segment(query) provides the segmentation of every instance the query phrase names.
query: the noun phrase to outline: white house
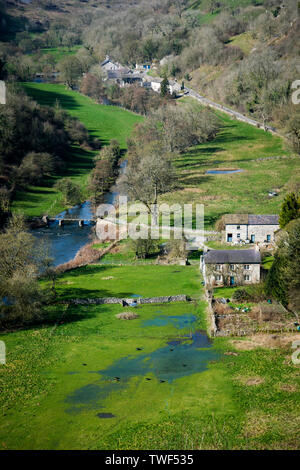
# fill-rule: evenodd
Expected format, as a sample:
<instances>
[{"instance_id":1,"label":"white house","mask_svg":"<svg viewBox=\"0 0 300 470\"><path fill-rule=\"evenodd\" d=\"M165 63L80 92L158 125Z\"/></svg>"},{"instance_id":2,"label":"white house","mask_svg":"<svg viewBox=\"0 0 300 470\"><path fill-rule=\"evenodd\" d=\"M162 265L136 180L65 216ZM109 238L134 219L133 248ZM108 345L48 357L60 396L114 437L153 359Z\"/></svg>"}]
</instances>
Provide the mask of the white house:
<instances>
[{"instance_id":1,"label":"white house","mask_svg":"<svg viewBox=\"0 0 300 470\"><path fill-rule=\"evenodd\" d=\"M205 284L211 286L216 285L220 286L224 285L227 286L244 285L256 283L260 282L260 274L261 256L258 248L256 247L252 249L242 250L209 250L201 257L200 264L205 282Z\"/></svg>"},{"instance_id":2,"label":"white house","mask_svg":"<svg viewBox=\"0 0 300 470\"><path fill-rule=\"evenodd\" d=\"M176 80L172 81L170 79L169 84L169 90L170 94L176 93L174 94L176 94L180 92L181 92L181 86Z\"/></svg>"},{"instance_id":3,"label":"white house","mask_svg":"<svg viewBox=\"0 0 300 470\"><path fill-rule=\"evenodd\" d=\"M274 234L280 228L278 219L278 215L267 215L229 214L225 216L225 230L223 233L223 241L235 244L240 242L253 243L274 243L275 239Z\"/></svg>"},{"instance_id":4,"label":"white house","mask_svg":"<svg viewBox=\"0 0 300 470\"><path fill-rule=\"evenodd\" d=\"M161 88L161 84L163 80L163 78L159 77L151 77L150 79L151 83L151 87L153 91L158 92L160 92Z\"/></svg>"}]
</instances>

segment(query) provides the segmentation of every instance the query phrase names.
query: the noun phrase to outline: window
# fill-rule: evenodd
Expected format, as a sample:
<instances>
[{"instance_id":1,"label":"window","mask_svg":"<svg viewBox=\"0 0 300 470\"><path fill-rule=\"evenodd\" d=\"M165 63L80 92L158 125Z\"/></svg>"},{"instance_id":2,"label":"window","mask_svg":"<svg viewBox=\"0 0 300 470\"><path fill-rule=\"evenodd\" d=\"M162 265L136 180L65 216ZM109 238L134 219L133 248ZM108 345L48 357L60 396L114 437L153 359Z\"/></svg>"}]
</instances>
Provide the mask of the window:
<instances>
[{"instance_id":1,"label":"window","mask_svg":"<svg viewBox=\"0 0 300 470\"><path fill-rule=\"evenodd\" d=\"M237 228L237 230L240 230L240 225L238 225Z\"/></svg>"},{"instance_id":2,"label":"window","mask_svg":"<svg viewBox=\"0 0 300 470\"><path fill-rule=\"evenodd\" d=\"M237 238L240 238L240 233L237 233Z\"/></svg>"},{"instance_id":3,"label":"window","mask_svg":"<svg viewBox=\"0 0 300 470\"><path fill-rule=\"evenodd\" d=\"M244 265L244 269L247 270L251 269L250 268L250 265Z\"/></svg>"},{"instance_id":4,"label":"window","mask_svg":"<svg viewBox=\"0 0 300 470\"><path fill-rule=\"evenodd\" d=\"M219 264L216 265L216 270L220 270L219 271L221 270L221 265Z\"/></svg>"},{"instance_id":5,"label":"window","mask_svg":"<svg viewBox=\"0 0 300 470\"><path fill-rule=\"evenodd\" d=\"M271 240L271 236L269 233L267 236L267 242L270 242Z\"/></svg>"},{"instance_id":6,"label":"window","mask_svg":"<svg viewBox=\"0 0 300 470\"><path fill-rule=\"evenodd\" d=\"M233 264L230 265L230 270L234 270L235 269L235 265Z\"/></svg>"},{"instance_id":7,"label":"window","mask_svg":"<svg viewBox=\"0 0 300 470\"><path fill-rule=\"evenodd\" d=\"M244 276L244 280L246 281L250 281L250 274L249 276L248 274Z\"/></svg>"},{"instance_id":8,"label":"window","mask_svg":"<svg viewBox=\"0 0 300 470\"><path fill-rule=\"evenodd\" d=\"M216 281L221 281L222 278L221 275L216 275Z\"/></svg>"}]
</instances>

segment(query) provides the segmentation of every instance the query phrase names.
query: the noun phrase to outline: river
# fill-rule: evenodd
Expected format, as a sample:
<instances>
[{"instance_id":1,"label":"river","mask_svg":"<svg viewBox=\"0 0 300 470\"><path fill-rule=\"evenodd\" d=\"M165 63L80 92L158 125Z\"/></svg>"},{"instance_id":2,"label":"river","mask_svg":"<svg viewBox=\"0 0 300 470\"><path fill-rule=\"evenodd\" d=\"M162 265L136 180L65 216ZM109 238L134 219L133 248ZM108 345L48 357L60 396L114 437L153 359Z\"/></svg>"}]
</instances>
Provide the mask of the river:
<instances>
[{"instance_id":1,"label":"river","mask_svg":"<svg viewBox=\"0 0 300 470\"><path fill-rule=\"evenodd\" d=\"M81 248L92 240L94 235L94 222L86 223L83 227L79 227L78 222L67 222L67 219L74 218L84 220L93 218L94 212L94 207L90 201L85 201L84 203L62 212L55 217L62 218L66 221L63 227L59 226L58 221L50 222L49 226L37 229L33 229L32 233L38 240L42 240L49 252L50 257L53 259L53 265L57 266L72 260L80 248ZM103 202L109 204L114 204L120 193L120 189L117 183L104 195ZM127 160L123 160L120 165L120 175L126 171L127 164Z\"/></svg>"}]
</instances>

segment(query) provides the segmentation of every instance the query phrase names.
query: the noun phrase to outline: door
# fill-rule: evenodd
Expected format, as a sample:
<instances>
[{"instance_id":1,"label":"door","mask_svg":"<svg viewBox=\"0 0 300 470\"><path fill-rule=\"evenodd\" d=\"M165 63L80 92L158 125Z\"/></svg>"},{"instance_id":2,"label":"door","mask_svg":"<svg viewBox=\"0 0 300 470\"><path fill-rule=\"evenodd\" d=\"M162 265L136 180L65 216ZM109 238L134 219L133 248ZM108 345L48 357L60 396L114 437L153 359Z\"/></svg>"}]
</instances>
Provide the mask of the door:
<instances>
[{"instance_id":1,"label":"door","mask_svg":"<svg viewBox=\"0 0 300 470\"><path fill-rule=\"evenodd\" d=\"M230 286L233 286L235 284L235 280L234 276L230 276Z\"/></svg>"},{"instance_id":2,"label":"door","mask_svg":"<svg viewBox=\"0 0 300 470\"><path fill-rule=\"evenodd\" d=\"M255 235L251 235L251 243L254 243L255 241Z\"/></svg>"},{"instance_id":3,"label":"door","mask_svg":"<svg viewBox=\"0 0 300 470\"><path fill-rule=\"evenodd\" d=\"M232 242L232 234L228 234L227 237L227 242Z\"/></svg>"}]
</instances>

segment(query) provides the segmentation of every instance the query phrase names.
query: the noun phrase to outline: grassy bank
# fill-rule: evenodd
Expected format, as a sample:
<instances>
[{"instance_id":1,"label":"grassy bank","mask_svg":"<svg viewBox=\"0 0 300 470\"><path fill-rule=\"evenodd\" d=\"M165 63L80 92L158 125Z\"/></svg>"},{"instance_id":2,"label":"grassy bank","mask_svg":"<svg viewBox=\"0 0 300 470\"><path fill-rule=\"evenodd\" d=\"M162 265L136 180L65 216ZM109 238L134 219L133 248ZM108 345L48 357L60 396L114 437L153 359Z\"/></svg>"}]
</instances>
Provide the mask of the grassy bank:
<instances>
[{"instance_id":1,"label":"grassy bank","mask_svg":"<svg viewBox=\"0 0 300 470\"><path fill-rule=\"evenodd\" d=\"M245 350L237 349L236 356L227 355L228 350L234 352L236 347L227 339L219 338L212 344L203 336L199 336L196 347L192 347L191 332L205 327L205 301L200 302L141 306L133 310L139 315L139 319L128 321L119 320L114 316L124 310L120 305L92 306L54 306L49 310L48 325L0 335L7 348L7 365L0 367L1 394L0 441L3 449L195 449L296 448L299 443L297 417L297 377L300 370L290 362L291 348L271 350L265 349ZM198 297L202 292L196 268L171 266L141 267L116 267L91 266L63 275L59 280L60 296L127 295L167 295L171 293L186 293Z\"/></svg>"},{"instance_id":2,"label":"grassy bank","mask_svg":"<svg viewBox=\"0 0 300 470\"><path fill-rule=\"evenodd\" d=\"M228 213L266 213L271 214L278 213L284 197L299 177L300 171L299 158L292 156L283 139L244 123L237 121L222 113L217 112L221 122L222 127L215 140L195 147L177 158L175 163L178 172L180 189L165 196L163 200L174 203L203 203L205 208L205 227L212 227L217 219L222 215ZM214 175L205 173L213 169L242 169L240 173ZM191 106L195 109L201 109L201 105L194 100L186 98L181 103L185 106ZM279 193L278 197L270 198L268 194L269 190L275 190Z\"/></svg>"},{"instance_id":3,"label":"grassy bank","mask_svg":"<svg viewBox=\"0 0 300 470\"><path fill-rule=\"evenodd\" d=\"M27 93L41 105L54 106L58 101L62 109L67 111L73 116L77 117L87 128L91 136L101 139L104 145L114 138L119 141L122 149L126 149L126 143L135 123L142 119L141 117L128 111L116 107L110 106L98 105L90 99L76 92L66 89L63 85L51 84L45 84L27 83L23 85ZM21 211L30 216L38 216L46 212L53 215L64 209L61 203L59 194L53 187L58 178L65 177L69 177L78 183L83 187L85 187L88 175L93 167L93 159L96 153L78 147L74 147L63 173L44 181L44 185L37 187L28 187L28 191L18 193L12 209Z\"/></svg>"},{"instance_id":4,"label":"grassy bank","mask_svg":"<svg viewBox=\"0 0 300 470\"><path fill-rule=\"evenodd\" d=\"M67 47L60 46L62 47L60 47L44 48L39 51L39 54L44 55L50 55L54 58L56 63L60 61L63 58L67 56L75 55L82 46L80 45L75 45L77 46ZM29 54L34 56L36 54Z\"/></svg>"}]
</instances>

